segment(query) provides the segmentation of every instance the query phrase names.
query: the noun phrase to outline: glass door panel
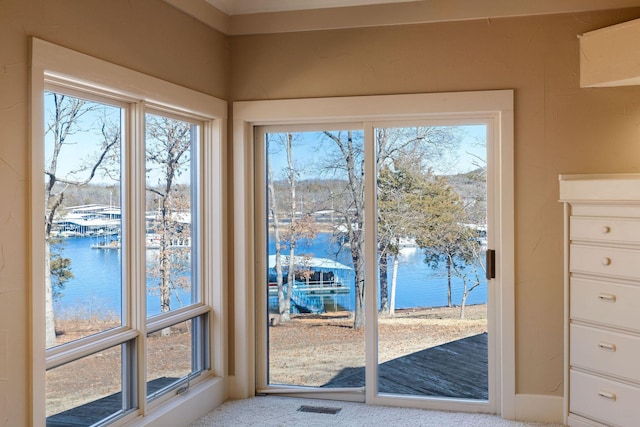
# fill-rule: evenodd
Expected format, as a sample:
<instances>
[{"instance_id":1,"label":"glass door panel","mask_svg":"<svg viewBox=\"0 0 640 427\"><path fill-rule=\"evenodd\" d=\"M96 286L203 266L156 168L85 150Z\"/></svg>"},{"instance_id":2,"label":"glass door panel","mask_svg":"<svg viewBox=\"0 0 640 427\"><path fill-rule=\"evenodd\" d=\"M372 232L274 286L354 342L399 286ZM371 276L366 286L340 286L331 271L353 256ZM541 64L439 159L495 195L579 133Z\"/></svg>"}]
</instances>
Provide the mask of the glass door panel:
<instances>
[{"instance_id":1,"label":"glass door panel","mask_svg":"<svg viewBox=\"0 0 640 427\"><path fill-rule=\"evenodd\" d=\"M377 173L378 317L377 322L378 344L377 375L378 393L488 400L487 291L485 260L487 237L487 202L486 125L465 125L461 126L392 127L374 129Z\"/></svg>"},{"instance_id":2,"label":"glass door panel","mask_svg":"<svg viewBox=\"0 0 640 427\"><path fill-rule=\"evenodd\" d=\"M261 255L265 268L265 299L267 322L267 385L286 385L325 388L364 387L365 378L364 307L364 245L363 222L364 148L362 130L328 130L319 132L268 132L262 135L265 146L266 173L264 190L266 245Z\"/></svg>"}]
</instances>

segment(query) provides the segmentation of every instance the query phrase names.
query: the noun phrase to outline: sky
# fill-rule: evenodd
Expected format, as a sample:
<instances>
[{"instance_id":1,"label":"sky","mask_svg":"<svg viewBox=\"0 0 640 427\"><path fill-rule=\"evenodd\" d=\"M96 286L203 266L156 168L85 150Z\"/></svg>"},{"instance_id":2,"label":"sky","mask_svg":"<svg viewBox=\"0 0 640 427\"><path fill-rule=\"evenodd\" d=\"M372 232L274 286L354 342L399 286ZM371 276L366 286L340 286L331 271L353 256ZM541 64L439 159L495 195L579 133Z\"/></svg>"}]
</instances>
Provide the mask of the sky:
<instances>
[{"instance_id":1,"label":"sky","mask_svg":"<svg viewBox=\"0 0 640 427\"><path fill-rule=\"evenodd\" d=\"M478 168L478 162L486 161L486 139L487 128L485 124L480 125L473 125L455 126L462 130L463 136L456 150L441 162L432 166L435 174L452 174L468 172ZM318 161L323 157L328 155L326 149L335 150L335 144L317 132L297 132L294 137L293 149L294 155L294 166L298 173L298 179L310 179L317 178L319 174ZM283 133L269 135L270 140L269 159L276 180L284 178L284 172L287 168L286 152L277 141L281 140ZM358 132L362 135L362 131Z\"/></svg>"},{"instance_id":2,"label":"sky","mask_svg":"<svg viewBox=\"0 0 640 427\"><path fill-rule=\"evenodd\" d=\"M81 181L89 176L89 166L94 165L101 148L103 137L101 133L101 127L103 122L113 123L122 130L121 118L123 114L123 109L117 107L91 101L86 101L85 107L94 109L81 116L78 120L73 133L68 136L58 157L56 176L60 178L67 178L71 180ZM49 93L45 93L45 126L55 121L53 117L55 110L54 97ZM53 150L53 133L45 133L44 168L51 164ZM99 171L90 183L97 184L115 184L117 181ZM188 184L190 180L190 174L186 171L175 178L175 183ZM159 172L147 171L150 184L157 184ZM72 171L82 170L81 172L70 175ZM147 139L147 144L152 140Z\"/></svg>"},{"instance_id":3,"label":"sky","mask_svg":"<svg viewBox=\"0 0 640 427\"><path fill-rule=\"evenodd\" d=\"M99 126L100 120L103 116L108 120L119 124L121 112L119 108L88 101L87 105L97 109L86 114L79 119L75 132L68 136L58 158L57 176L66 177L71 171L79 169L83 165L93 163L96 154L99 150L102 139ZM54 121L52 114L55 110L53 96L45 94L45 126ZM53 147L53 133L45 133L45 165L49 165L52 159ZM102 176L97 176L93 182L113 183L114 181ZM85 177L89 174L85 172L76 175L77 178Z\"/></svg>"}]
</instances>

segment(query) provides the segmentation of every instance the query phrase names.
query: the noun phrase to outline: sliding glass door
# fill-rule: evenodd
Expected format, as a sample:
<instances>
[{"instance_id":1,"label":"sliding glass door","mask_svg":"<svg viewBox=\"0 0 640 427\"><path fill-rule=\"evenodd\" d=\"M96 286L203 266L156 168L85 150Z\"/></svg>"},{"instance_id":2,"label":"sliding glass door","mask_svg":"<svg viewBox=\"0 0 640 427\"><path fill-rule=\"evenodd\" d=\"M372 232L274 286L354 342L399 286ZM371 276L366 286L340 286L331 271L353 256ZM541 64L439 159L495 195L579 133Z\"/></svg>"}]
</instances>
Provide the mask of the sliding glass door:
<instances>
[{"instance_id":1,"label":"sliding glass door","mask_svg":"<svg viewBox=\"0 0 640 427\"><path fill-rule=\"evenodd\" d=\"M457 399L486 403L489 399L489 328L490 310L485 259L488 239L487 182L490 171L487 142L488 123L482 120L428 121L410 121L330 125L257 127L255 136L256 194L256 300L258 319L258 350L257 387L260 393L300 394L361 401L380 397L405 399L410 397Z\"/></svg>"}]
</instances>

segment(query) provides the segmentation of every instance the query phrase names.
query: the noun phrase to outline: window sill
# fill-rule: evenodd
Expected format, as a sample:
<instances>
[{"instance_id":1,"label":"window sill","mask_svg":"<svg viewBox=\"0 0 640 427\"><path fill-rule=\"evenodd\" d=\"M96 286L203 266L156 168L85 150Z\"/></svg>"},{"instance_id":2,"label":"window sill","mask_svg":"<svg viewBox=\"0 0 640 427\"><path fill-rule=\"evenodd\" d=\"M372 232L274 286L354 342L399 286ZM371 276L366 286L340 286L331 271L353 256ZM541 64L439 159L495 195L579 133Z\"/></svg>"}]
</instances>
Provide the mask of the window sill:
<instances>
[{"instance_id":1,"label":"window sill","mask_svg":"<svg viewBox=\"0 0 640 427\"><path fill-rule=\"evenodd\" d=\"M157 406L145 416L138 416L132 419L127 417L122 419L120 423L116 423L117 426L138 427L144 426L161 427L172 427L185 426L194 421L200 418L227 400L227 394L226 379L219 377L213 377L202 381L192 387L188 392L178 395L167 401L163 405Z\"/></svg>"}]
</instances>

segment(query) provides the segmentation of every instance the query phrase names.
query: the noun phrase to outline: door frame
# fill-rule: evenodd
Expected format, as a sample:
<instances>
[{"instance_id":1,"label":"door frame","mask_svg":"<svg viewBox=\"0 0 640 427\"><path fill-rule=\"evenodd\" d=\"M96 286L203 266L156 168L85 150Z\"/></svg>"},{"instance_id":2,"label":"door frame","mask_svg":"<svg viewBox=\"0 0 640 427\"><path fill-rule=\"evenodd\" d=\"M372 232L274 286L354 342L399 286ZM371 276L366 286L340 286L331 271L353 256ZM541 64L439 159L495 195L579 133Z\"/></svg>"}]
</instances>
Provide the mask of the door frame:
<instances>
[{"instance_id":1,"label":"door frame","mask_svg":"<svg viewBox=\"0 0 640 427\"><path fill-rule=\"evenodd\" d=\"M230 370L230 397L245 398L255 395L256 384L257 318L256 314L255 193L254 127L264 125L360 122L384 121L398 119L456 119L481 118L488 122L493 151L488 153L494 164L494 181L488 184L488 198L493 201L493 222L487 225L494 230L488 245L496 250L496 278L488 286L495 288L493 319L488 320L497 326L490 339L490 353L494 355L490 361L490 400L488 404L456 399L434 399L379 396L371 376L375 371L370 368L377 341L375 328L368 327L366 332L367 380L366 402L373 404L464 411L497 413L512 420L515 416L515 371L514 228L514 172L513 91L509 90L329 98L237 102L233 104L233 184L234 204L233 287L230 291L230 300L233 304L229 343L232 344ZM367 319L375 310L375 293L368 292ZM371 198L376 189L371 184L364 199ZM375 236L369 233L366 244L370 248ZM364 159L371 165L374 159Z\"/></svg>"}]
</instances>

